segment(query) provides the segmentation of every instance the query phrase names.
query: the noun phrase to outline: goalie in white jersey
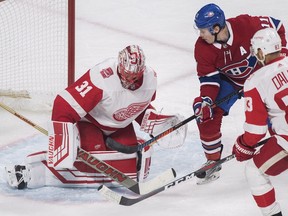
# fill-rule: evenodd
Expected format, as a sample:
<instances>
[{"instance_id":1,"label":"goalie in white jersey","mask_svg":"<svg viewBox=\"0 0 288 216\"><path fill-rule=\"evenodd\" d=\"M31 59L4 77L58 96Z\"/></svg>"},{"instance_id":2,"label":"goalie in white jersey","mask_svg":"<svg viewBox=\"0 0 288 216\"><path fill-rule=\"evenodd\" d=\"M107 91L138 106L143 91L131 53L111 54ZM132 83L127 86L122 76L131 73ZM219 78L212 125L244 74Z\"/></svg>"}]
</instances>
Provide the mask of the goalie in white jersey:
<instances>
[{"instance_id":1,"label":"goalie in white jersey","mask_svg":"<svg viewBox=\"0 0 288 216\"><path fill-rule=\"evenodd\" d=\"M245 133L238 137L233 147L233 151L238 161L244 161L253 158L247 162L245 172L253 196L263 215L268 216L272 215L277 216L282 215L279 203L276 201L274 188L268 176L276 176L288 169L288 74L288 58L280 55L281 45L281 40L277 32L273 29L267 28L257 31L251 40L252 50L258 61L263 67L258 70L246 80L244 87L244 93L246 109L245 112L246 120L244 126ZM263 147L256 153L255 147L257 143L266 136L267 130L267 118L271 124L270 132L271 137Z\"/></svg>"},{"instance_id":2,"label":"goalie in white jersey","mask_svg":"<svg viewBox=\"0 0 288 216\"><path fill-rule=\"evenodd\" d=\"M35 188L45 186L78 187L95 187L101 184L116 186L117 184L108 177L90 168L82 162L76 160L78 146L87 151L134 179L142 181L147 177L151 163L152 147L147 147L140 152L132 154L124 154L108 148L105 144L105 140L108 136L119 142L128 146L135 145L140 142L134 130L133 121L137 122L142 130L154 136L180 122L180 115L163 115L157 114L151 103L156 98L157 76L153 69L145 65L145 58L143 50L138 45L130 45L119 52L118 58L107 59L89 70L73 84L68 87L56 97L53 107L51 124L48 129L49 133L49 142L48 151L35 153L27 157L25 166L17 165L13 167L7 167L8 184L19 189L27 188ZM183 127L182 140L184 142L187 127ZM145 121L141 121L145 115Z\"/></svg>"}]
</instances>

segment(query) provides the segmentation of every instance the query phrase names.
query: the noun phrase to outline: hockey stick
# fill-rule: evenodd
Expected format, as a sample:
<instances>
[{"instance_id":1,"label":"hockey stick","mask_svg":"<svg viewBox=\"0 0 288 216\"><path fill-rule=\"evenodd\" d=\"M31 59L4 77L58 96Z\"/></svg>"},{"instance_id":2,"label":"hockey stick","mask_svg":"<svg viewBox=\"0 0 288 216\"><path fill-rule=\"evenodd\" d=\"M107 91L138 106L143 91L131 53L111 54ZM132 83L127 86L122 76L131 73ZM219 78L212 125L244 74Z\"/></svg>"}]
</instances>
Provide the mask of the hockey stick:
<instances>
[{"instance_id":1,"label":"hockey stick","mask_svg":"<svg viewBox=\"0 0 288 216\"><path fill-rule=\"evenodd\" d=\"M147 194L134 198L130 198L117 193L103 185L101 185L98 189L99 192L105 197L109 200L125 206L130 206L139 202L155 195L161 192L177 185L183 182L192 178L198 174L221 165L222 164L229 161L235 157L234 153L214 163L210 164L190 173L171 182L165 185L154 190ZM257 144L256 147L258 147L266 143L269 139L270 138L267 138Z\"/></svg>"},{"instance_id":2,"label":"hockey stick","mask_svg":"<svg viewBox=\"0 0 288 216\"><path fill-rule=\"evenodd\" d=\"M4 109L17 117L23 121L27 123L31 126L33 127L45 135L49 136L48 135L48 134L47 130L46 130L38 125L34 123L28 119L18 113L14 110L8 106L1 102L0 101L0 106Z\"/></svg>"},{"instance_id":3,"label":"hockey stick","mask_svg":"<svg viewBox=\"0 0 288 216\"><path fill-rule=\"evenodd\" d=\"M170 181L176 177L176 173L174 169L172 168L168 169L149 181L143 183L139 183L123 173L112 166L111 166L105 162L95 157L88 152L78 147L78 151L77 158L93 169L109 177L131 191L137 194L146 194L154 190L160 186L167 184Z\"/></svg>"},{"instance_id":4,"label":"hockey stick","mask_svg":"<svg viewBox=\"0 0 288 216\"><path fill-rule=\"evenodd\" d=\"M193 115L179 123L175 125L161 133L149 140L139 145L131 146L126 146L116 141L109 137L106 140L106 145L110 148L117 151L128 154L134 153L138 151L140 151L147 146L150 145L150 146L154 144L161 138L167 135L181 127L191 121L197 117L196 115ZM212 104L211 107L214 108L217 106L230 99L234 96L242 92L242 89L238 89L240 90L235 91Z\"/></svg>"},{"instance_id":5,"label":"hockey stick","mask_svg":"<svg viewBox=\"0 0 288 216\"><path fill-rule=\"evenodd\" d=\"M139 194L143 194L148 193L158 187L165 184L174 178L175 178L176 174L175 170L172 168L162 173L153 179L144 183L139 183L122 172L111 166L105 162L96 158L88 152L78 147L77 159L79 159L87 165L99 172L109 177L123 186L127 188L133 192ZM14 110L6 105L0 102L0 106L23 121L27 123L48 137L48 131L40 126L34 123L18 113Z\"/></svg>"}]
</instances>

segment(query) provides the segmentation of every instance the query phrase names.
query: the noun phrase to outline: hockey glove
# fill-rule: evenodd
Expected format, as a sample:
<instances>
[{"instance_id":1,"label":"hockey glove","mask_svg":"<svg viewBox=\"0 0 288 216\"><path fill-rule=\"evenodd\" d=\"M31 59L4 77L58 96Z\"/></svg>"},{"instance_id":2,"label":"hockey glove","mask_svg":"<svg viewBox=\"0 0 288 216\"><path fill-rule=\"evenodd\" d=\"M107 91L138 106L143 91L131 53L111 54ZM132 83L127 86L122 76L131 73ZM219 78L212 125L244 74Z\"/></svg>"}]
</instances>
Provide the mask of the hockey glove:
<instances>
[{"instance_id":1,"label":"hockey glove","mask_svg":"<svg viewBox=\"0 0 288 216\"><path fill-rule=\"evenodd\" d=\"M242 135L238 137L234 144L233 149L233 153L238 161L243 161L248 160L252 158L256 149L252 147L248 146L244 143L243 137Z\"/></svg>"},{"instance_id":2,"label":"hockey glove","mask_svg":"<svg viewBox=\"0 0 288 216\"><path fill-rule=\"evenodd\" d=\"M145 132L147 133L152 137L154 137L160 134L174 126L184 120L184 116L180 115L181 114L169 115L163 115L151 109L147 109L144 115L142 122L140 126L140 130ZM157 141L158 145L164 148L175 148L183 145L187 134L188 125L187 124L182 126L176 130L170 133L169 136L164 137Z\"/></svg>"},{"instance_id":3,"label":"hockey glove","mask_svg":"<svg viewBox=\"0 0 288 216\"><path fill-rule=\"evenodd\" d=\"M196 121L199 123L203 123L209 120L213 119L213 110L211 106L213 103L211 98L207 96L203 97L196 97L194 100L193 107L194 113L197 117L196 116Z\"/></svg>"}]
</instances>

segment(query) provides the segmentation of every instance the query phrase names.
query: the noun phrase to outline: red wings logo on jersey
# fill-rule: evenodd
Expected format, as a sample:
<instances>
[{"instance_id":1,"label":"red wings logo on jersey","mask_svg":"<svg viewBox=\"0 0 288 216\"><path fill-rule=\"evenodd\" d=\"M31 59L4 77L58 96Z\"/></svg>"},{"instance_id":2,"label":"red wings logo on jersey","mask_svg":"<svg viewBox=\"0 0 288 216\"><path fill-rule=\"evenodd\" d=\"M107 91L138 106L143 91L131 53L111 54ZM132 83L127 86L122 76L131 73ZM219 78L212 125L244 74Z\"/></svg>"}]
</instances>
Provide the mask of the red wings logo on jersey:
<instances>
[{"instance_id":1,"label":"red wings logo on jersey","mask_svg":"<svg viewBox=\"0 0 288 216\"><path fill-rule=\"evenodd\" d=\"M147 102L139 103L130 104L127 108L124 108L116 111L113 115L114 119L118 121L124 121L129 118L130 118L135 115L141 112L146 108L149 103L148 100Z\"/></svg>"}]
</instances>

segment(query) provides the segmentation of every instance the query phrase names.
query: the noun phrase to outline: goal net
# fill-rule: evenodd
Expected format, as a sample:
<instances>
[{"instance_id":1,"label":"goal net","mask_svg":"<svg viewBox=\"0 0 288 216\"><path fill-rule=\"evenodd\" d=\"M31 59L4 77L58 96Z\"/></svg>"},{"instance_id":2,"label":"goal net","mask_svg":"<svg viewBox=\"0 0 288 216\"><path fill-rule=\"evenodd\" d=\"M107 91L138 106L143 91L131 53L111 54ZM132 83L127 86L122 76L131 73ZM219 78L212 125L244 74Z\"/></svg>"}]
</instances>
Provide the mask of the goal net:
<instances>
[{"instance_id":1,"label":"goal net","mask_svg":"<svg viewBox=\"0 0 288 216\"><path fill-rule=\"evenodd\" d=\"M31 108L36 109L44 107L51 108L54 99L57 93L65 88L74 81L74 58L75 0L0 0L0 97L0 101L8 103L14 107L29 109Z\"/></svg>"}]
</instances>

